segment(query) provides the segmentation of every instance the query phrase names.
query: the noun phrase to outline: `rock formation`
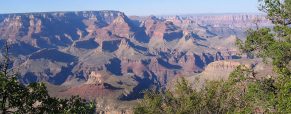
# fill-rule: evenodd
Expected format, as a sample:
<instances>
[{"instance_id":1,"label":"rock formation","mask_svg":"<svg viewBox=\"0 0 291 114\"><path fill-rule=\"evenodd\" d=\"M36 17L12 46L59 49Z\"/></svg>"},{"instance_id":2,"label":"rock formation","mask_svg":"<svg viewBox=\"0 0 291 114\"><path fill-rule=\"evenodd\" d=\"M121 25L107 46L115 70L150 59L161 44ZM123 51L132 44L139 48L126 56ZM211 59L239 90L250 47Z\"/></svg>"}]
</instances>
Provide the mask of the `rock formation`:
<instances>
[{"instance_id":1,"label":"rock formation","mask_svg":"<svg viewBox=\"0 0 291 114\"><path fill-rule=\"evenodd\" d=\"M142 96L141 92L152 87L161 88L166 88L170 81L179 76L187 76L202 72L208 64L210 64L203 73L213 78L212 73L216 71L219 67L218 74L230 71L239 63L234 62L217 64L210 62L238 58L236 49L234 43L237 38L243 39L245 35L244 31L248 28L253 26L252 21L255 19L261 19L261 24L268 27L269 25L264 16L251 14L234 15L191 16L157 17L153 16L145 17L127 17L124 13L117 11L81 11L79 12L59 12L37 13L9 14L4 14L0 15L0 46L4 46L4 41L9 41L12 47L11 51L13 58L16 58L12 68L18 69L21 76L20 80L24 83L43 81L53 85L67 88L60 91L52 91L54 95L63 97L73 95L80 95L86 98L97 98L108 97L123 101L134 100Z\"/></svg>"}]
</instances>

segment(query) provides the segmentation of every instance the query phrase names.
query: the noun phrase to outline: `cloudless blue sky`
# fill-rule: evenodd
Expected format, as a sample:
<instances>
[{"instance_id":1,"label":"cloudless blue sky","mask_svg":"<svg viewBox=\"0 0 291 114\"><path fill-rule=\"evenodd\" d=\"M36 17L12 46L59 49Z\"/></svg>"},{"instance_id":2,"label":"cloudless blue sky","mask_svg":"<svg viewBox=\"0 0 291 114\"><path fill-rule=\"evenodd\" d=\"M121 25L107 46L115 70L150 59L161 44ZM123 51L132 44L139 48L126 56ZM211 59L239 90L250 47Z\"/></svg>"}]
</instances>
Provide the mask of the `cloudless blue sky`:
<instances>
[{"instance_id":1,"label":"cloudless blue sky","mask_svg":"<svg viewBox=\"0 0 291 114\"><path fill-rule=\"evenodd\" d=\"M257 9L258 4L257 0L0 0L0 13L13 13L36 12L40 12L63 11L67 11L102 10L116 10L124 12L128 15L168 15L173 14L177 15L182 14L190 14L213 13L255 13L259 12Z\"/></svg>"}]
</instances>

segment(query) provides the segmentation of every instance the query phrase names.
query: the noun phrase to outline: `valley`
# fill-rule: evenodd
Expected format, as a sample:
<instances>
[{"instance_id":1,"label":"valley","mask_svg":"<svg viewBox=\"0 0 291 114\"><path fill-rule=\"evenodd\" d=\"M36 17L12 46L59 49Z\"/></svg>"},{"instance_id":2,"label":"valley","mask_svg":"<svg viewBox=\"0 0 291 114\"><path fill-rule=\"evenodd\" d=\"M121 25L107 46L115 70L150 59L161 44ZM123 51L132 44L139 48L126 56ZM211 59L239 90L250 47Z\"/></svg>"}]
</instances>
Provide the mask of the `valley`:
<instances>
[{"instance_id":1,"label":"valley","mask_svg":"<svg viewBox=\"0 0 291 114\"><path fill-rule=\"evenodd\" d=\"M153 88L160 89L168 89L178 77L186 77L193 81L195 77L202 76L209 79L216 79L218 75L224 77L226 72L231 72L237 64L247 64L261 72L270 67L265 67L260 60L250 60L244 55L241 56L239 51L235 45L237 39L245 40L246 36L246 30L257 27L269 27L273 25L262 14L230 14L208 15L166 16L128 16L122 12L116 11L80 11L78 12L55 12L33 13L5 14L0 14L0 46L3 47L6 41L10 43L11 47L11 56L13 59L12 68L19 73L21 83L28 84L34 82L45 82L51 95L59 97L67 97L73 95L79 95L83 98L95 101L99 103L96 107L102 111L123 110L127 111L130 107L123 104L134 105L137 99L141 99L145 90Z\"/></svg>"}]
</instances>

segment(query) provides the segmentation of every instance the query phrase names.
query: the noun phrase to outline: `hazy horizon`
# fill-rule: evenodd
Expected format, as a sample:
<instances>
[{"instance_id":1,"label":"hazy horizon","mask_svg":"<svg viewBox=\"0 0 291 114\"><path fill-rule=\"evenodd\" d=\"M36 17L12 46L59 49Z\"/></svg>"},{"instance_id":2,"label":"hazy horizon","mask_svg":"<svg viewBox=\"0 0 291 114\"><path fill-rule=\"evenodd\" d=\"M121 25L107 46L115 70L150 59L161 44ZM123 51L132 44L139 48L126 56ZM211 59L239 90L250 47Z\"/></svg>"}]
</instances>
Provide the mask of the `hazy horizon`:
<instances>
[{"instance_id":1,"label":"hazy horizon","mask_svg":"<svg viewBox=\"0 0 291 114\"><path fill-rule=\"evenodd\" d=\"M0 14L15 13L22 13L45 12L57 12L62 11L60 12L69 11L91 11L110 10L114 10L123 12L128 15L146 16L147 15L179 15L202 14L219 14L242 13L260 13L257 8L258 4L257 0L238 0L234 1L224 0L217 1L209 0L200 1L196 0L182 0L178 2L174 0L126 0L122 1L108 0L104 1L94 0L90 0L86 1L78 0L70 1L72 0L41 0L43 1L35 0L20 1L18 0L8 0L10 1L1 2L0 7Z\"/></svg>"}]
</instances>

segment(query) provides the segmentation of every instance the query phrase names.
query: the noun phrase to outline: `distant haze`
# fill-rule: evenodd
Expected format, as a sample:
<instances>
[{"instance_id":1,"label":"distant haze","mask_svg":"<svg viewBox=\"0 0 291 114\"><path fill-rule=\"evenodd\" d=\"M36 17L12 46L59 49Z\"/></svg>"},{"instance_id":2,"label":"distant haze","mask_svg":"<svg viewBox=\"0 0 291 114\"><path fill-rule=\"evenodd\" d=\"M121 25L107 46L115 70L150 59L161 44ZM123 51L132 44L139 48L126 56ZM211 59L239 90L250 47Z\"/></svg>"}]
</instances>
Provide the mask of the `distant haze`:
<instances>
[{"instance_id":1,"label":"distant haze","mask_svg":"<svg viewBox=\"0 0 291 114\"><path fill-rule=\"evenodd\" d=\"M185 15L189 14L220 13L258 13L259 11L257 10L258 2L257 0L8 0L4 0L0 2L0 14L7 13L15 13L38 12L65 11L77 11L100 10L116 10L124 12L128 15L137 15L141 16L146 15Z\"/></svg>"}]
</instances>

